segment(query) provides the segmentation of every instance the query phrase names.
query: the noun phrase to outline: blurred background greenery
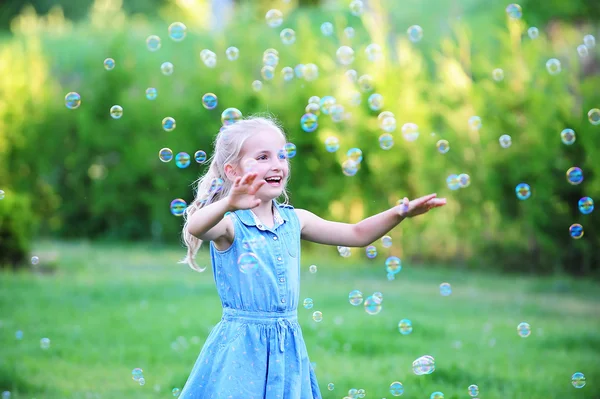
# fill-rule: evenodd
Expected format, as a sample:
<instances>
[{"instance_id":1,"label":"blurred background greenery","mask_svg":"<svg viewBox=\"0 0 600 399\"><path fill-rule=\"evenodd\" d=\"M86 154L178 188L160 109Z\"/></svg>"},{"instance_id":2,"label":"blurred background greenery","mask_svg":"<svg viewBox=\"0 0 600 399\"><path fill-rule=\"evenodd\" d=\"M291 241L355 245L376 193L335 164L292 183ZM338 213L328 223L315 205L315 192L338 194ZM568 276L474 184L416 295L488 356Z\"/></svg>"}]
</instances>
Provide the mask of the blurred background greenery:
<instances>
[{"instance_id":1,"label":"blurred background greenery","mask_svg":"<svg viewBox=\"0 0 600 399\"><path fill-rule=\"evenodd\" d=\"M290 141L297 145L289 188L293 205L337 221L354 222L394 205L397 199L435 192L449 199L445 208L404 223L391 233L394 245L371 261L357 248L350 259L340 259L335 249L303 244L305 261L319 263L318 278L304 272L302 296L312 296L325 314L322 326L303 319L308 345L326 397L342 397L343 391L325 392L328 381L347 388L354 386L385 395L395 369L417 391L430 392L444 386L447 399L465 397L468 384L478 381L487 388L485 397L597 398L599 392L592 382L600 378L599 316L600 212L584 215L577 209L580 197L600 198L600 128L587 121L588 110L600 107L599 44L581 58L576 49L588 33L600 39L600 2L581 0L522 1L523 18L508 20L505 10L508 3L495 0L367 0L363 16L352 15L347 0L212 0L5 0L0 6L0 188L5 193L0 202L0 279L0 388L12 391L14 397L158 397L184 383L203 340L221 314L213 282L175 263L185 253L178 242L183 220L172 215L168 206L174 198L193 200L191 184L207 167L193 162L184 170L157 158L162 147L191 154L200 149L210 154L223 109L234 106L246 115L267 112L282 121ZM345 301L350 289L383 290L388 314L412 318L416 331L407 347L398 338L395 319L358 317ZM309 97L332 95L352 116L340 123L321 113L317 131L306 134L299 125ZM366 105L369 94L383 94L386 110L396 114L395 146L387 151L380 148L378 114ZM423 353L431 353L443 362L430 380L418 379L402 366ZM251 83L261 78L262 54L267 47L279 50L276 76L256 92ZM362 104L352 107L349 98L358 88L343 74L350 68L374 78L374 90L361 93ZM320 75L314 82L297 77L286 83L280 73L282 67L316 63ZM360 147L365 159L354 177L343 176L341 165L349 148ZM127 378L132 367L153 369L156 384L144 392ZM402 257L405 267L398 282L385 281L383 258L392 254ZM348 68L337 63L335 52L342 44L353 47L357 59ZM168 39L167 28L174 20L186 23L188 36L181 43ZM514 333L517 322L530 320L535 344L527 345ZM446 187L447 176L469 173L471 186L454 191ZM273 7L284 12L283 26L271 29L265 22L265 12ZM405 141L399 129L407 121L418 124L421 136L414 142ZM374 63L366 58L365 47L376 42L383 48L384 60ZM569 185L564 174L572 165L583 168L583 184ZM568 378L576 371L585 371L590 385L575 391ZM455 292L446 303L434 292L441 281L451 281ZM65 94L80 92L83 104L75 111L65 108ZM207 48L219 57L215 69L203 64L198 54ZM207 91L218 95L218 108L207 111L200 102ZM407 27L420 24L425 34L419 43L408 41ZM531 185L532 197L520 202L514 188L523 181ZM284 27L296 30L296 43L283 45L278 34ZM145 39L153 33L162 37L162 49L148 52ZM551 76L544 66L549 58L560 59L563 72ZM577 132L575 144L562 144L559 133L567 127ZM569 225L581 223L586 233L579 241L569 237ZM339 137L340 150L327 153L324 142L329 135ZM160 121L169 115L178 121L174 132L163 131ZM239 60L229 61L224 55L229 45L240 48ZM479 131L469 130L468 119L477 114L484 123ZM112 120L108 111L116 103L124 108L123 118ZM448 139L451 151L441 155L435 148L437 140ZM50 335L53 351L40 351L39 338ZM171 76L161 75L160 65L169 60L176 68ZM512 147L502 149L498 140L503 133L512 136ZM323 37L319 26L331 21L335 34ZM149 102L144 93L147 87L157 87L158 99ZM104 70L103 61L110 56L117 62L113 71ZM504 80L497 82L491 77L495 67L504 70ZM31 274L24 270L33 255L40 257ZM526 32L531 25L540 29L535 41ZM355 38L345 37L345 27L355 28ZM500 276L502 272L518 272L520 277ZM14 341L17 330L25 333L23 340ZM200 261L209 262L204 248Z\"/></svg>"}]
</instances>

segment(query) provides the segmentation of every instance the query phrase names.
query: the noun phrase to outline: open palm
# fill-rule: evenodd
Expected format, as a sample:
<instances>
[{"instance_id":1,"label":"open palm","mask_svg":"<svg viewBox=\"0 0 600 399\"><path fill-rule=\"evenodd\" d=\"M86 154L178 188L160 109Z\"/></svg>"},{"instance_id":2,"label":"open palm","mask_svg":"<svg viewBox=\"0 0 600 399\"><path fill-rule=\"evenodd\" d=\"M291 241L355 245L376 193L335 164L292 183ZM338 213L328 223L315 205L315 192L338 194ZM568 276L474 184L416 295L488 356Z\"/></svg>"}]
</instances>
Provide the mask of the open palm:
<instances>
[{"instance_id":1,"label":"open palm","mask_svg":"<svg viewBox=\"0 0 600 399\"><path fill-rule=\"evenodd\" d=\"M399 205L399 212L401 216L406 217L413 217L427 212L433 208L444 206L446 203L446 198L437 198L437 194L431 194L416 199L411 201L406 197L403 199Z\"/></svg>"},{"instance_id":2,"label":"open palm","mask_svg":"<svg viewBox=\"0 0 600 399\"><path fill-rule=\"evenodd\" d=\"M260 205L261 201L256 195L257 191L266 183L264 179L256 180L257 176L257 173L248 173L243 176L236 178L234 182L228 198L228 200L230 207L236 210L251 209Z\"/></svg>"}]
</instances>

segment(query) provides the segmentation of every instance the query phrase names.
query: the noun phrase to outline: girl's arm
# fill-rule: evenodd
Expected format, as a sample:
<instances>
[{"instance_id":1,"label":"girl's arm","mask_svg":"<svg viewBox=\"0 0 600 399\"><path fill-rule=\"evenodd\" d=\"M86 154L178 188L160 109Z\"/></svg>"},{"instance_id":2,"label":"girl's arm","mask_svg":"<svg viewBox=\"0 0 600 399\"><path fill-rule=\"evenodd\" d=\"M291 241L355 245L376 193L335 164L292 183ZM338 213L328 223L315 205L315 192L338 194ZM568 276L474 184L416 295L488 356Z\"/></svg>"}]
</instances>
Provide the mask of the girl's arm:
<instances>
[{"instance_id":1,"label":"girl's arm","mask_svg":"<svg viewBox=\"0 0 600 399\"><path fill-rule=\"evenodd\" d=\"M437 199L435 193L409 202L407 198L403 199L403 204L399 205L354 224L341 223L325 220L308 211L301 209L296 209L301 225L301 235L302 239L322 244L355 247L363 247L377 240L390 231L407 217L415 216L426 212L432 208L445 205L446 199Z\"/></svg>"},{"instance_id":2,"label":"girl's arm","mask_svg":"<svg viewBox=\"0 0 600 399\"><path fill-rule=\"evenodd\" d=\"M216 241L222 238L226 238L228 242L233 242L233 222L228 218L224 218L225 213L232 210L228 202L228 198L224 198L220 200L205 206L195 211L189 218L187 229L190 234L204 241Z\"/></svg>"}]
</instances>

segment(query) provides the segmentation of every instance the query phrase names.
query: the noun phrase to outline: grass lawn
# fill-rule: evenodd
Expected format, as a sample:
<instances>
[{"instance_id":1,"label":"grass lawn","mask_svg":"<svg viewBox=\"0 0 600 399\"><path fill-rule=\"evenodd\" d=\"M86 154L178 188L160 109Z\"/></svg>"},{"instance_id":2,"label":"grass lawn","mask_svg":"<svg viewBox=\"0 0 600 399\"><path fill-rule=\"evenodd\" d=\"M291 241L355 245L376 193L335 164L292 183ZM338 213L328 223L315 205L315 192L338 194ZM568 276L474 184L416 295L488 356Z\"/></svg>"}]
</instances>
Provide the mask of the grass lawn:
<instances>
[{"instance_id":1,"label":"grass lawn","mask_svg":"<svg viewBox=\"0 0 600 399\"><path fill-rule=\"evenodd\" d=\"M481 399L600 398L600 284L563 278L541 278L489 275L447 268L419 267L407 263L394 281L386 280L383 250L374 261L366 258L363 250L354 249L351 259L340 258L334 248L323 247L319 254L303 256L301 298L313 297L315 308L298 310L311 360L316 363L316 371L324 398L344 398L350 388L365 389L367 398L391 398L389 384L400 380L406 389L403 398L428 398L433 391L442 391L446 398L468 398L467 386L478 384ZM55 273L0 272L0 391L10 390L13 398L169 398L174 387L182 388L209 330L220 320L221 308L210 269L201 275L175 263L183 254L182 249L148 244L122 245L44 242L36 250L42 261L56 254L58 267ZM383 311L374 317L348 303L348 292L358 288L366 297L376 291L383 292ZM432 375L417 376L412 373L412 360L427 353L436 359L436 370ZM415 331L405 337L398 332L398 320L410 318ZM585 373L587 384L582 390L571 386L571 375L578 371ZM533 327L529 338L519 338L516 326L524 320ZM131 370L142 367L146 383L143 387L131 379ZM452 295L441 297L438 285L444 281L452 283ZM315 309L323 312L323 322L315 323L311 317ZM40 349L40 338L51 338L50 349ZM309 264L319 266L316 274L308 273ZM329 382L336 384L333 392L326 389ZM21 340L15 339L17 330L24 332Z\"/></svg>"}]
</instances>

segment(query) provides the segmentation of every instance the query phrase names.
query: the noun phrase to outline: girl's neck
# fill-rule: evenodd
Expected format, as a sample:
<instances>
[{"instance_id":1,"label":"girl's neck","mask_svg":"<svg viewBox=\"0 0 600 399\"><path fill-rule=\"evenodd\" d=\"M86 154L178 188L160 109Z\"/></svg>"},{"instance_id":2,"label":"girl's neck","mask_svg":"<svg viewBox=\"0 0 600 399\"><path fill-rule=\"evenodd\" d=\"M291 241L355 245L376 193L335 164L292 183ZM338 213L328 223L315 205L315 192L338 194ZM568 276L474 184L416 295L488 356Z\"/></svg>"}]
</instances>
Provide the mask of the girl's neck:
<instances>
[{"instance_id":1,"label":"girl's neck","mask_svg":"<svg viewBox=\"0 0 600 399\"><path fill-rule=\"evenodd\" d=\"M273 204L273 200L269 200L268 202L264 202L257 207L251 210L261 222L265 226L271 229L274 225Z\"/></svg>"}]
</instances>

